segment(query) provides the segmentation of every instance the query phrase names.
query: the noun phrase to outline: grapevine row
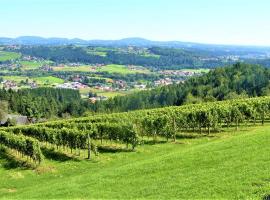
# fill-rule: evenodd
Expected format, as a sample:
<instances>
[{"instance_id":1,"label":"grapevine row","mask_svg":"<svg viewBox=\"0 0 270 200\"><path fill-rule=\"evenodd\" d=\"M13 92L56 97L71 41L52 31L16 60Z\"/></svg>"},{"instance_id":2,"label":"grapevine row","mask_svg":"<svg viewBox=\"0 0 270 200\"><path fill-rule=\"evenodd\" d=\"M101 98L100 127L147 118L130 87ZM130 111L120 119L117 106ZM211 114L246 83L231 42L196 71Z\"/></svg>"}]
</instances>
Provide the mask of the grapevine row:
<instances>
[{"instance_id":1,"label":"grapevine row","mask_svg":"<svg viewBox=\"0 0 270 200\"><path fill-rule=\"evenodd\" d=\"M0 131L0 144L5 146L9 148L17 151L26 156L29 156L32 160L36 162L36 161L40 163L42 161L43 157L42 153L40 149L39 142L34 139L20 135L16 135L8 133L9 132Z\"/></svg>"}]
</instances>

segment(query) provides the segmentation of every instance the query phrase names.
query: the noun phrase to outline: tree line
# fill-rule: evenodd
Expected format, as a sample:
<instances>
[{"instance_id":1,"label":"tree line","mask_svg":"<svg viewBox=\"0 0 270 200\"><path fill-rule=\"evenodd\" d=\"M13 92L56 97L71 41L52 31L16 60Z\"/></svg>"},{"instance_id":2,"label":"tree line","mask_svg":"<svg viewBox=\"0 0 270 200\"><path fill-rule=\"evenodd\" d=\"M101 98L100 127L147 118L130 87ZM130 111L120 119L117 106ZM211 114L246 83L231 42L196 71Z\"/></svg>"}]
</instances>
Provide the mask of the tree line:
<instances>
[{"instance_id":1,"label":"tree line","mask_svg":"<svg viewBox=\"0 0 270 200\"><path fill-rule=\"evenodd\" d=\"M88 117L42 123L34 125L2 128L2 144L22 152L36 159L36 154L33 149L38 150L40 146L52 145L56 150L69 148L71 153L80 154L81 150L88 150L87 158L91 158L91 152L98 154L98 149L103 147L103 142L114 144L125 144L127 149L135 150L136 146L143 143L151 138L154 143L161 138L168 140L176 141L179 134L184 134L188 132L192 132L200 134L208 134L218 132L223 129L232 127L237 130L240 126L254 125L259 123L263 125L270 116L270 97L258 97L247 99L239 99L223 101L203 103L194 105L187 105L129 112L108 114L104 114ZM30 150L26 148L28 143L19 141L26 141L24 137L29 138L30 137L34 139L30 146ZM37 145L35 141L40 141ZM18 143L18 149L15 148ZM9 140L13 142L8 143Z\"/></svg>"},{"instance_id":2,"label":"tree line","mask_svg":"<svg viewBox=\"0 0 270 200\"><path fill-rule=\"evenodd\" d=\"M42 118L61 117L66 114L73 116L79 116L83 114L88 107L88 103L82 100L78 91L69 89L42 88L38 88L34 89L22 89L17 91L11 90L0 89L0 102L7 102L9 111L13 113L18 113L22 115L28 116L30 118L40 119ZM2 107L6 107L6 104L1 103L0 106Z\"/></svg>"},{"instance_id":3,"label":"tree line","mask_svg":"<svg viewBox=\"0 0 270 200\"><path fill-rule=\"evenodd\" d=\"M150 108L188 104L192 104L204 102L219 101L238 98L245 98L250 97L265 96L270 94L270 70L261 66L242 63L238 63L231 66L219 68L212 70L208 73L198 77L192 77L183 83L160 87L152 90L142 91L124 96L117 96L106 101L98 102L93 105L92 109L97 112L118 112Z\"/></svg>"},{"instance_id":4,"label":"tree line","mask_svg":"<svg viewBox=\"0 0 270 200\"><path fill-rule=\"evenodd\" d=\"M225 65L219 58L217 61L209 60L203 60L199 58L204 57L210 56L210 52L204 52L196 50L182 50L184 49L153 47L147 49L152 54L157 56L147 56L136 53L129 52L116 49L106 49L106 56L95 55L87 53L87 47L81 47L69 45L70 46L61 46L57 47L47 46L23 46L19 49L17 51L23 54L41 58L53 61L57 63L72 63L76 62L88 64L109 64L132 65L138 65L156 69L179 69L188 67L193 68L213 68L219 65Z\"/></svg>"}]
</instances>

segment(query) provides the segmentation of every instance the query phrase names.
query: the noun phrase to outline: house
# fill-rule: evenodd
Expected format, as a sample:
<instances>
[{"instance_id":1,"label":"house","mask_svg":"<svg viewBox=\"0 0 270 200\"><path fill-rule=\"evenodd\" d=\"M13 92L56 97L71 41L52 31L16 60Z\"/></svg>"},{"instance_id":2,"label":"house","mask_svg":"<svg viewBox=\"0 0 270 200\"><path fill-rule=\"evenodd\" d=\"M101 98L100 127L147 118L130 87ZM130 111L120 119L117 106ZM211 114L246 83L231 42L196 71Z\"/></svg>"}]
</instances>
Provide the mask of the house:
<instances>
[{"instance_id":1,"label":"house","mask_svg":"<svg viewBox=\"0 0 270 200\"><path fill-rule=\"evenodd\" d=\"M154 82L155 86L161 86L173 84L172 80L169 78L164 78L166 79L161 79L157 81Z\"/></svg>"},{"instance_id":2,"label":"house","mask_svg":"<svg viewBox=\"0 0 270 200\"><path fill-rule=\"evenodd\" d=\"M61 84L56 86L56 88L69 89L73 89L75 90L87 88L88 86L78 82L69 82L71 83L67 83Z\"/></svg>"},{"instance_id":3,"label":"house","mask_svg":"<svg viewBox=\"0 0 270 200\"><path fill-rule=\"evenodd\" d=\"M7 116L6 114L6 117L0 121L0 125L5 125L8 121L9 118L10 120L15 122L16 125L25 125L30 123L30 121L29 121L27 116L17 115L8 114Z\"/></svg>"},{"instance_id":4,"label":"house","mask_svg":"<svg viewBox=\"0 0 270 200\"><path fill-rule=\"evenodd\" d=\"M144 84L137 84L139 85L134 85L135 88L144 90L145 88L146 90L146 85Z\"/></svg>"},{"instance_id":5,"label":"house","mask_svg":"<svg viewBox=\"0 0 270 200\"><path fill-rule=\"evenodd\" d=\"M89 101L92 103L96 103L97 101L101 101L109 99L108 98L104 96L96 96L98 97L93 97L89 98Z\"/></svg>"},{"instance_id":6,"label":"house","mask_svg":"<svg viewBox=\"0 0 270 200\"><path fill-rule=\"evenodd\" d=\"M32 89L37 88L38 88L38 84L35 82L30 82L29 85Z\"/></svg>"},{"instance_id":7,"label":"house","mask_svg":"<svg viewBox=\"0 0 270 200\"><path fill-rule=\"evenodd\" d=\"M17 89L17 83L14 81L8 80L6 80L2 82L4 90L5 89Z\"/></svg>"}]
</instances>

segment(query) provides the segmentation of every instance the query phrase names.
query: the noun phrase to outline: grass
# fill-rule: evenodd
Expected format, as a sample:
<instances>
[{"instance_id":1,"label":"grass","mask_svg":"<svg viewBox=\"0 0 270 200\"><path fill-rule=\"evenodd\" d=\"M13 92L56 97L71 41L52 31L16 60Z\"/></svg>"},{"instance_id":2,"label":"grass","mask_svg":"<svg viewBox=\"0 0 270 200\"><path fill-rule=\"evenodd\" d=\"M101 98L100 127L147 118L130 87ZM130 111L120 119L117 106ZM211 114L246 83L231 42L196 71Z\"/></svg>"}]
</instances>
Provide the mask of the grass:
<instances>
[{"instance_id":1,"label":"grass","mask_svg":"<svg viewBox=\"0 0 270 200\"><path fill-rule=\"evenodd\" d=\"M88 50L87 53L92 55L96 55L100 56L105 57L107 56L107 52L101 51L92 50Z\"/></svg>"},{"instance_id":2,"label":"grass","mask_svg":"<svg viewBox=\"0 0 270 200\"><path fill-rule=\"evenodd\" d=\"M27 79L31 82L35 81L38 83L36 84L45 85L60 84L64 83L64 80L56 77L51 76L41 77L33 77L29 78L31 77L19 76L2 76L4 80L12 80L18 83L20 83L22 81L26 81Z\"/></svg>"},{"instance_id":3,"label":"grass","mask_svg":"<svg viewBox=\"0 0 270 200\"><path fill-rule=\"evenodd\" d=\"M80 89L81 96L82 95L88 95L89 91L94 92L92 93L97 93L97 95L102 96L106 96L104 97L111 98L117 96L122 96L127 95L138 91L140 91L136 89L132 89L127 91L106 91L100 90L93 88L87 88L85 89Z\"/></svg>"},{"instance_id":4,"label":"grass","mask_svg":"<svg viewBox=\"0 0 270 200\"><path fill-rule=\"evenodd\" d=\"M36 84L42 84L40 85L45 84L50 84L48 85L56 84L60 84L64 83L64 80L63 79L51 76L46 76L48 77L37 77L32 79L34 80L38 83Z\"/></svg>"},{"instance_id":5,"label":"grass","mask_svg":"<svg viewBox=\"0 0 270 200\"><path fill-rule=\"evenodd\" d=\"M212 137L202 137L195 139L182 139L175 143L170 143L140 146L136 152L122 153L105 153L90 161L78 161L70 159L48 159L38 168L34 170L23 170L19 168L12 168L4 158L0 159L0 175L1 179L0 186L0 198L15 199L62 199L66 198L73 199L146 199L235 199L261 199L270 194L270 175L269 171L270 161L270 137L269 126L251 128L236 132L222 133Z\"/></svg>"},{"instance_id":6,"label":"grass","mask_svg":"<svg viewBox=\"0 0 270 200\"><path fill-rule=\"evenodd\" d=\"M14 81L18 83L22 81L26 81L24 80L28 79L30 80L30 78L25 76L2 76L3 79L6 80Z\"/></svg>"},{"instance_id":7,"label":"grass","mask_svg":"<svg viewBox=\"0 0 270 200\"><path fill-rule=\"evenodd\" d=\"M21 54L14 52L12 52L0 51L0 61L4 61L13 60L17 59L21 57Z\"/></svg>"},{"instance_id":8,"label":"grass","mask_svg":"<svg viewBox=\"0 0 270 200\"><path fill-rule=\"evenodd\" d=\"M26 70L30 70L37 69L42 66L42 64L38 62L28 61L20 61L21 66L22 64L22 69Z\"/></svg>"},{"instance_id":9,"label":"grass","mask_svg":"<svg viewBox=\"0 0 270 200\"><path fill-rule=\"evenodd\" d=\"M137 68L133 70L124 65L120 65L110 64L112 65L107 65L103 67L97 69L98 72L105 72L112 73L127 74L144 73L149 73L149 70L146 69L141 67L139 68Z\"/></svg>"},{"instance_id":10,"label":"grass","mask_svg":"<svg viewBox=\"0 0 270 200\"><path fill-rule=\"evenodd\" d=\"M59 71L76 72L104 72L113 73L126 74L145 73L150 73L150 71L142 67L136 67L135 69L131 69L124 65L120 65L110 64L112 65L108 65L101 67L94 68L94 67L89 65L72 67L70 66L59 67L59 66L53 68L54 71Z\"/></svg>"},{"instance_id":11,"label":"grass","mask_svg":"<svg viewBox=\"0 0 270 200\"><path fill-rule=\"evenodd\" d=\"M41 62L35 61L20 61L21 66L22 64L22 69L25 70L34 70L39 68L46 64L50 64L53 62L49 61L45 61Z\"/></svg>"},{"instance_id":12,"label":"grass","mask_svg":"<svg viewBox=\"0 0 270 200\"><path fill-rule=\"evenodd\" d=\"M198 69L181 69L181 71L195 72L200 73L207 73L211 70L210 69L200 68Z\"/></svg>"},{"instance_id":13,"label":"grass","mask_svg":"<svg viewBox=\"0 0 270 200\"><path fill-rule=\"evenodd\" d=\"M123 92L121 91L114 91L112 92L98 92L97 94L100 96L104 96L108 98L112 98L118 96L122 96L126 95L124 90Z\"/></svg>"},{"instance_id":14,"label":"grass","mask_svg":"<svg viewBox=\"0 0 270 200\"><path fill-rule=\"evenodd\" d=\"M85 65L87 66L82 66L72 67L68 66L60 67L53 67L53 70L56 71L60 71L75 72L92 72L93 70L92 66L91 66Z\"/></svg>"}]
</instances>

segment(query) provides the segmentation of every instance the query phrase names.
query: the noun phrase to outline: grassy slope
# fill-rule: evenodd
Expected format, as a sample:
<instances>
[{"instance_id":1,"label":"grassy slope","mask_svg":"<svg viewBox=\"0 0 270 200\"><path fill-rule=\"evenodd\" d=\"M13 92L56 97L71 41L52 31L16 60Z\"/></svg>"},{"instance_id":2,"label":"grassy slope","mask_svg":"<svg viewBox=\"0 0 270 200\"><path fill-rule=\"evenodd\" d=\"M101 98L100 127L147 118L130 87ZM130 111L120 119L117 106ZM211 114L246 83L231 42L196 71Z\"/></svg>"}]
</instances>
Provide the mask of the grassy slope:
<instances>
[{"instance_id":1,"label":"grassy slope","mask_svg":"<svg viewBox=\"0 0 270 200\"><path fill-rule=\"evenodd\" d=\"M21 57L21 55L19 53L11 52L0 51L0 61L5 61L17 59Z\"/></svg>"},{"instance_id":2,"label":"grassy slope","mask_svg":"<svg viewBox=\"0 0 270 200\"><path fill-rule=\"evenodd\" d=\"M149 70L146 69L141 67L141 69L132 70L127 67L124 65L120 65L110 64L112 65L107 65L100 68L95 69L91 66L90 65L73 67L66 66L64 67L53 67L53 70L56 71L65 71L82 72L106 72L111 73L128 74L145 73L149 73Z\"/></svg>"},{"instance_id":3,"label":"grassy slope","mask_svg":"<svg viewBox=\"0 0 270 200\"><path fill-rule=\"evenodd\" d=\"M89 72L93 71L92 66L88 65L90 66L85 65L87 66L70 67L69 66L61 67L53 67L53 70L56 71L60 71L75 72Z\"/></svg>"},{"instance_id":4,"label":"grassy slope","mask_svg":"<svg viewBox=\"0 0 270 200\"><path fill-rule=\"evenodd\" d=\"M22 64L22 69L25 70L34 70L39 68L46 64L50 64L53 62L49 61L41 61L43 62L37 61L20 61L21 66Z\"/></svg>"},{"instance_id":5,"label":"grassy slope","mask_svg":"<svg viewBox=\"0 0 270 200\"><path fill-rule=\"evenodd\" d=\"M144 73L149 73L149 70L143 68L141 69L132 70L125 66L126 65L122 65L110 64L112 65L107 65L97 70L99 72L117 73L122 74L127 74Z\"/></svg>"},{"instance_id":6,"label":"grassy slope","mask_svg":"<svg viewBox=\"0 0 270 200\"><path fill-rule=\"evenodd\" d=\"M28 79L31 83L34 79L38 84L42 85L47 84L59 84L64 83L64 80L56 77L51 76L43 77L36 77L32 78L23 76L2 76L4 80L11 80L16 82L19 83L22 81L26 81Z\"/></svg>"},{"instance_id":7,"label":"grassy slope","mask_svg":"<svg viewBox=\"0 0 270 200\"><path fill-rule=\"evenodd\" d=\"M235 134L221 134L217 137L188 140L179 140L177 144L170 144L146 145L139 148L137 152L133 153L103 154L99 156L96 160L91 162L83 161L79 162L71 161L60 162L47 160L45 164L37 171L13 169L9 170L0 167L0 197L23 199L21 198L76 198L80 199L93 198L120 198L124 199L131 198L150 198L155 199L159 198L163 199L174 198L208 198L247 199L251 198L260 199L265 195L270 193L270 136L269 131L270 125L265 127L253 128L248 131L242 131ZM6 162L0 159L2 165Z\"/></svg>"}]
</instances>

